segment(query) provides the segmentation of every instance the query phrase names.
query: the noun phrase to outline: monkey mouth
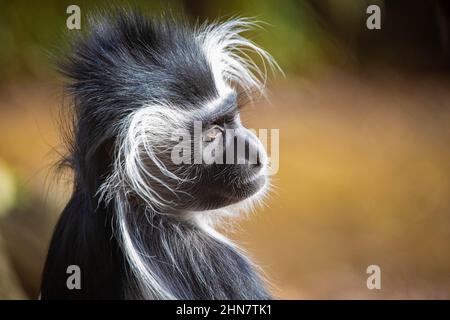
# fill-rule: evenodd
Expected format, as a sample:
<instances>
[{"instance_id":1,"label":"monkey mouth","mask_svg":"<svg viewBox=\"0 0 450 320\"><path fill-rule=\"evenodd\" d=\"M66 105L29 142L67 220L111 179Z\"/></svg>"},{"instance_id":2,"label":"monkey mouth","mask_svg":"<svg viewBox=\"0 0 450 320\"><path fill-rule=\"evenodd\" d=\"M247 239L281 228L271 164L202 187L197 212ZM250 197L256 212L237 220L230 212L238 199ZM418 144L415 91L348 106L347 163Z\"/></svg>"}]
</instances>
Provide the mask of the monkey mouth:
<instances>
[{"instance_id":1,"label":"monkey mouth","mask_svg":"<svg viewBox=\"0 0 450 320\"><path fill-rule=\"evenodd\" d=\"M263 174L256 174L256 175L246 178L241 182L237 185L239 189L239 185L244 188L250 186L254 185L263 187L262 186L265 184L266 178L267 177Z\"/></svg>"},{"instance_id":2,"label":"monkey mouth","mask_svg":"<svg viewBox=\"0 0 450 320\"><path fill-rule=\"evenodd\" d=\"M239 179L239 181L235 181L232 185L225 186L219 189L211 190L209 195L210 205L208 206L208 210L215 209L239 203L253 196L258 193L266 187L268 179L265 174L251 175L253 176Z\"/></svg>"},{"instance_id":3,"label":"monkey mouth","mask_svg":"<svg viewBox=\"0 0 450 320\"><path fill-rule=\"evenodd\" d=\"M230 196L236 201L240 201L245 199L253 195L266 186L267 182L267 176L264 174L258 174L251 177L247 178L240 182L236 183L235 189L236 191Z\"/></svg>"}]
</instances>

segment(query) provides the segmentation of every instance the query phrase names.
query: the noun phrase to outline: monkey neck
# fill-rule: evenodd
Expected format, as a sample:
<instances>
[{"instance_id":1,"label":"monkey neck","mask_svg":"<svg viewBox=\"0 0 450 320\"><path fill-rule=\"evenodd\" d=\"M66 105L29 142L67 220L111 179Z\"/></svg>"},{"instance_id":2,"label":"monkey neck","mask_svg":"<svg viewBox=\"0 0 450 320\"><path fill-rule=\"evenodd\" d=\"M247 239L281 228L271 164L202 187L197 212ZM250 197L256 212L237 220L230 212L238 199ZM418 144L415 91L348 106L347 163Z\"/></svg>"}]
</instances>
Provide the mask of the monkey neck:
<instances>
[{"instance_id":1,"label":"monkey neck","mask_svg":"<svg viewBox=\"0 0 450 320\"><path fill-rule=\"evenodd\" d=\"M42 278L41 295L42 299L156 299L164 298L175 299L271 299L270 295L251 262L229 241L195 219L187 221L182 221L160 214L146 215L137 208L123 213L124 220L117 220L118 208L99 206L92 202L92 197L76 191L64 210L56 227L50 246ZM67 286L67 268L72 265L78 266L81 271L81 290L69 290ZM126 224L127 235L123 233Z\"/></svg>"},{"instance_id":2,"label":"monkey neck","mask_svg":"<svg viewBox=\"0 0 450 320\"><path fill-rule=\"evenodd\" d=\"M136 225L142 226L138 229L139 237L133 237L136 245L142 252L141 256L146 258L144 262L152 272L159 285L175 299L270 299L270 295L267 291L263 282L255 270L253 265L232 243L221 237L212 229L203 226L195 220L183 221L172 218L168 215L155 214L148 222L148 217L141 216ZM134 280L127 283L140 283L139 274L133 273ZM137 291L131 287L131 298L140 298L132 295ZM154 298L144 292L141 298Z\"/></svg>"}]
</instances>

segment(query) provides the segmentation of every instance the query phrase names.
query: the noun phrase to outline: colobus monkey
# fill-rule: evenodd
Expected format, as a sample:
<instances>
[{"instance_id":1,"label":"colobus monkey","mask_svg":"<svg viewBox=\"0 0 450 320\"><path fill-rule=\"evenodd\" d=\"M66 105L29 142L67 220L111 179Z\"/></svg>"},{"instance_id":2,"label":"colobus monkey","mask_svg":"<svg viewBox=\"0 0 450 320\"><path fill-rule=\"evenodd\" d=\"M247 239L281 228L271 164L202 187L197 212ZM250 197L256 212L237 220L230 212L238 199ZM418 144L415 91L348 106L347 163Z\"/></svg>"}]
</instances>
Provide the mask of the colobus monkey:
<instances>
[{"instance_id":1,"label":"colobus monkey","mask_svg":"<svg viewBox=\"0 0 450 320\"><path fill-rule=\"evenodd\" d=\"M229 215L234 209L258 200L267 188L267 156L258 138L241 124L238 109L253 93L264 90L265 72L258 69L247 53L251 50L272 66L277 66L269 54L240 35L255 24L243 18L225 22L191 27L181 19L169 18L149 19L136 11L120 10L116 13L92 19L88 34L80 37L73 43L70 54L58 65L68 80L67 89L72 98L73 124L69 154L64 160L74 172L73 193L55 228L43 273L41 299L270 299L271 295L253 263L230 241L214 229L221 217ZM245 141L245 152L233 152L234 163L174 162L172 149L181 142L172 136L182 129L193 134L196 122L201 122L200 139L193 139L188 146L194 148L198 144L205 148L218 140L223 147L219 157L226 158L231 146L240 139ZM68 266L77 265L81 273L80 288L67 288ZM257 161L249 161L249 153L257 150ZM224 134L229 129L234 129L234 136Z\"/></svg>"}]
</instances>

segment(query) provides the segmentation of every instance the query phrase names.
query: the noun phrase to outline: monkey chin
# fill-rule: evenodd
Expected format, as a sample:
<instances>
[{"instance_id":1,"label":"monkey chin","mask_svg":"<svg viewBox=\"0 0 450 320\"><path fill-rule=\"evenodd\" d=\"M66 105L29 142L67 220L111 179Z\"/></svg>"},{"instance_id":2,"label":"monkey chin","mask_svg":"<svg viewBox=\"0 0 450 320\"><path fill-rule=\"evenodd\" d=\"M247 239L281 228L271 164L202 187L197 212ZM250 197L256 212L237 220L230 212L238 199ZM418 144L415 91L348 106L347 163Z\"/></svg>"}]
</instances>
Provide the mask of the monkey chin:
<instances>
[{"instance_id":1,"label":"monkey chin","mask_svg":"<svg viewBox=\"0 0 450 320\"><path fill-rule=\"evenodd\" d=\"M269 184L269 178L264 174L260 174L244 181L238 181L232 185L225 189L210 191L212 192L205 196L208 198L208 208L205 208L206 211L217 210L221 211L225 209L227 216L231 213L237 213L243 211L251 211L257 204L262 202L262 200L267 192Z\"/></svg>"},{"instance_id":2,"label":"monkey chin","mask_svg":"<svg viewBox=\"0 0 450 320\"><path fill-rule=\"evenodd\" d=\"M235 194L234 197L235 201L238 202L245 200L249 198L258 193L261 189L265 188L268 178L264 175L258 175L254 177L253 177L242 182L238 182L236 187L237 189L237 197Z\"/></svg>"},{"instance_id":3,"label":"monkey chin","mask_svg":"<svg viewBox=\"0 0 450 320\"><path fill-rule=\"evenodd\" d=\"M254 210L255 206L262 204L265 197L267 193L270 188L270 180L266 174L254 178L252 181L253 187L251 188L251 192L248 192L247 196L234 204L230 205L230 209L235 210L239 212L243 211L245 212Z\"/></svg>"}]
</instances>

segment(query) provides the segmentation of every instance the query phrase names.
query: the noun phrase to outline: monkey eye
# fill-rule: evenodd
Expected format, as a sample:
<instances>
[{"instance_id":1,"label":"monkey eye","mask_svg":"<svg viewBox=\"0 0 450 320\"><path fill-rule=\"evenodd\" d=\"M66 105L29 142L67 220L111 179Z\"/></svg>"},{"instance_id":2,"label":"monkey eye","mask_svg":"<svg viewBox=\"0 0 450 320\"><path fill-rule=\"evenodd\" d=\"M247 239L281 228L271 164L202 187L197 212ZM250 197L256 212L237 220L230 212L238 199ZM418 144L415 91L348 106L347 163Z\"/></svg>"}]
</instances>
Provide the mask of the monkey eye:
<instances>
[{"instance_id":1,"label":"monkey eye","mask_svg":"<svg viewBox=\"0 0 450 320\"><path fill-rule=\"evenodd\" d=\"M203 133L203 142L210 142L216 139L222 132L223 131L221 127L217 125L214 125L210 127Z\"/></svg>"}]
</instances>

